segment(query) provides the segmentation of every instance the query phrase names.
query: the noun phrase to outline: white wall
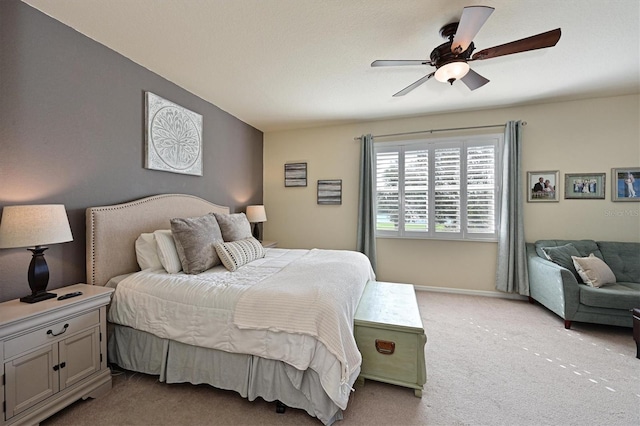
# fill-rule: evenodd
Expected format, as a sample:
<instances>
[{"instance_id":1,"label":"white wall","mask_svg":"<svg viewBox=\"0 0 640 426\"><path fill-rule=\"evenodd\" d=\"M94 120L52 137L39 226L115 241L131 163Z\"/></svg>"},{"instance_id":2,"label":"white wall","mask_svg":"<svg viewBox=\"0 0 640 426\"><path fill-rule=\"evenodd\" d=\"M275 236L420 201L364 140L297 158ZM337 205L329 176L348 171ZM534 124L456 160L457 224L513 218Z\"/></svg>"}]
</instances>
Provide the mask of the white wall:
<instances>
[{"instance_id":1,"label":"white wall","mask_svg":"<svg viewBox=\"0 0 640 426\"><path fill-rule=\"evenodd\" d=\"M524 128L523 179L527 171L560 170L560 201L556 203L525 203L525 229L527 241L550 238L611 240L640 242L640 202L611 202L611 167L640 167L640 97L636 95L575 101L370 122L339 126L265 133L264 138L264 199L268 220L264 225L265 239L279 241L279 247L355 249L357 220L359 145L353 138L366 133L379 134L505 123L509 120L522 120L528 123ZM495 243L421 240L378 239L378 279L420 285L489 291L493 291L497 248ZM564 173L606 173L606 198L602 200L564 200ZM339 206L322 206L315 204L318 179L343 179L343 203ZM284 188L284 164L288 162L308 162L308 186L304 188ZM437 136L455 136L455 133L442 133Z\"/></svg>"}]
</instances>

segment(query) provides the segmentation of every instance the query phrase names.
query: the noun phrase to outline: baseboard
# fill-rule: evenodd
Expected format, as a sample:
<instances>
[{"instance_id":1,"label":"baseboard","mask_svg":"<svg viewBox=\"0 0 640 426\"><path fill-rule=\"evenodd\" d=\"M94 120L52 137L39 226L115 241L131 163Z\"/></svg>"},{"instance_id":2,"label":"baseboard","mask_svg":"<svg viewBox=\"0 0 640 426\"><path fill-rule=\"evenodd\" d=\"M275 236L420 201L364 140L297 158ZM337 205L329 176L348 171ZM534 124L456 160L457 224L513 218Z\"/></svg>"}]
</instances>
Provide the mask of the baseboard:
<instances>
[{"instance_id":1,"label":"baseboard","mask_svg":"<svg viewBox=\"0 0 640 426\"><path fill-rule=\"evenodd\" d=\"M453 288L439 287L429 286L413 285L416 291L425 291L445 293L458 294L478 296L499 298L519 300L526 300L529 299L525 296L517 294L506 293L495 291L489 291Z\"/></svg>"}]
</instances>

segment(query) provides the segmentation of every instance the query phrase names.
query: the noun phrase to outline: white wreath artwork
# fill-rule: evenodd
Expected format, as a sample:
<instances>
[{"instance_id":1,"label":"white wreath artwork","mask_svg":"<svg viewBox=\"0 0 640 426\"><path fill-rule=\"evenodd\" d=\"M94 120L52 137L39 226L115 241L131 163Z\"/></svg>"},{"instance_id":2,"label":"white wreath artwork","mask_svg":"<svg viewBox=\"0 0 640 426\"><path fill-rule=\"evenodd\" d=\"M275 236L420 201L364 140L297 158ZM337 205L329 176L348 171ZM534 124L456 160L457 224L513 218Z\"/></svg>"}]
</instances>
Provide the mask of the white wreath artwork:
<instances>
[{"instance_id":1,"label":"white wreath artwork","mask_svg":"<svg viewBox=\"0 0 640 426\"><path fill-rule=\"evenodd\" d=\"M156 95L150 92L146 92L146 155L145 168L185 174L202 176L202 116Z\"/></svg>"}]
</instances>

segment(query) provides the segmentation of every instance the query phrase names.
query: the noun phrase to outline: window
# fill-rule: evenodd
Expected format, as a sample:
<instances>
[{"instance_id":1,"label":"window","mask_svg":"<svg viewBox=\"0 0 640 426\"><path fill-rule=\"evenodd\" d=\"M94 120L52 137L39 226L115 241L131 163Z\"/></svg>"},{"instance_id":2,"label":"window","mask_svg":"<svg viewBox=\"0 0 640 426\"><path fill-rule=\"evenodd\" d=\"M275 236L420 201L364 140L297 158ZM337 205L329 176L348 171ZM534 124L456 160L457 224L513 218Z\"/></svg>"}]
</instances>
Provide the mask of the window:
<instances>
[{"instance_id":1,"label":"window","mask_svg":"<svg viewBox=\"0 0 640 426\"><path fill-rule=\"evenodd\" d=\"M375 143L376 195L376 221L377 237L467 239L496 239L498 222L498 165L502 135L488 135L464 139L446 139L381 143Z\"/></svg>"}]
</instances>

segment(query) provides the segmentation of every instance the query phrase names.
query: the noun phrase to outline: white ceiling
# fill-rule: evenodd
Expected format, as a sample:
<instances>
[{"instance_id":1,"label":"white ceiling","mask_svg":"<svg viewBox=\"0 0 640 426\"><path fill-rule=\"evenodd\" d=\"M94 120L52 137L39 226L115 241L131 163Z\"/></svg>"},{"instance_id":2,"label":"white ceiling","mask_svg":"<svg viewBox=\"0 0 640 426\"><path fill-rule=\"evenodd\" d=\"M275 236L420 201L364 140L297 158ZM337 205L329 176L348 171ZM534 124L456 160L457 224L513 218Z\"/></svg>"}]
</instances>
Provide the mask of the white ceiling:
<instances>
[{"instance_id":1,"label":"white ceiling","mask_svg":"<svg viewBox=\"0 0 640 426\"><path fill-rule=\"evenodd\" d=\"M468 0L22 0L38 9L259 129L266 132L277 130L552 101L635 93L640 92L640 1L633 0L484 0L482 4L496 9L474 40L476 51L558 28L562 28L562 36L556 47L470 63L472 69L492 81L472 93L461 81L451 86L432 79L404 97L392 98L393 94L432 71L429 66L371 68L370 63L377 59L427 59L432 49L445 41L438 33L443 24L459 20L463 7L479 4Z\"/></svg>"}]
</instances>

